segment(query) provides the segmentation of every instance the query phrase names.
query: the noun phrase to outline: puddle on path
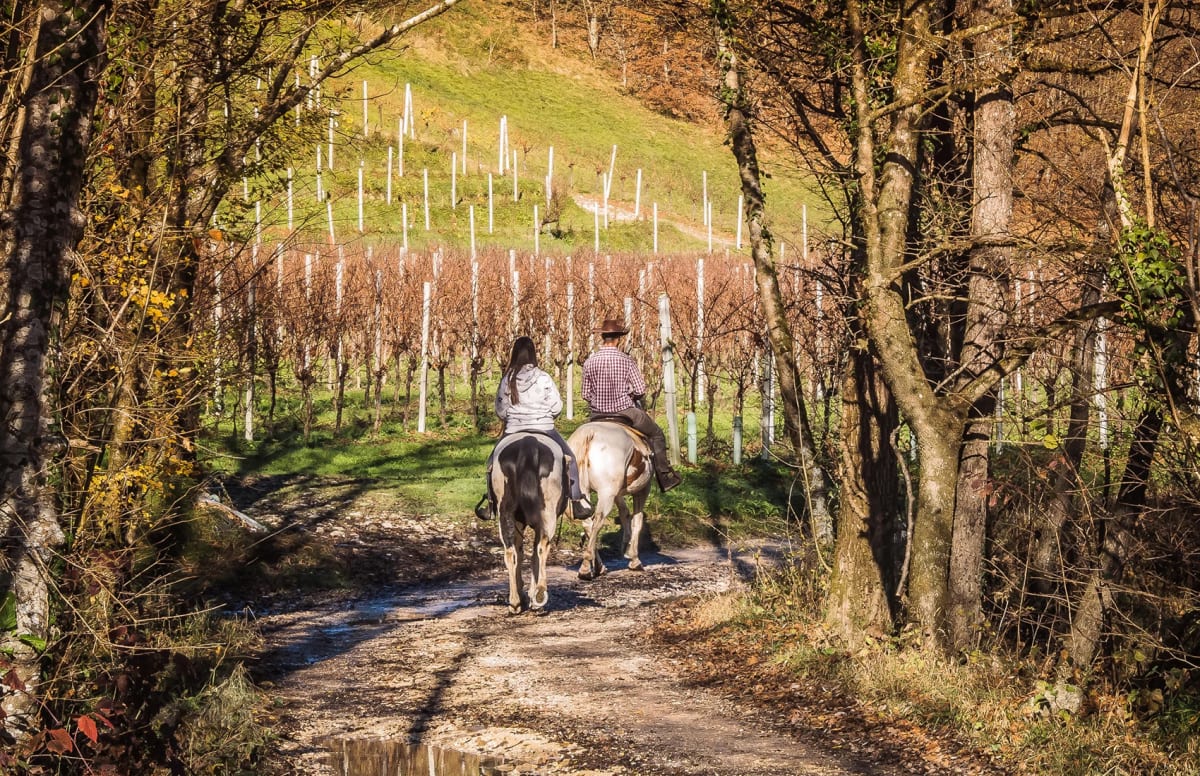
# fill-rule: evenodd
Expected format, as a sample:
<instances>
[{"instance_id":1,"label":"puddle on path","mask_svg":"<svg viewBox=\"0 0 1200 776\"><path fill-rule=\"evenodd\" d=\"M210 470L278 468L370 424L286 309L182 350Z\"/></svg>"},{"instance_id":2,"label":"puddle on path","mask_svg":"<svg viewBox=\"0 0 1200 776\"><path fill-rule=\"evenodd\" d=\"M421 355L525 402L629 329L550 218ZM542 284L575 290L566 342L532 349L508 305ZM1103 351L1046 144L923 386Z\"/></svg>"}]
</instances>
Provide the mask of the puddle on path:
<instances>
[{"instance_id":1,"label":"puddle on path","mask_svg":"<svg viewBox=\"0 0 1200 776\"><path fill-rule=\"evenodd\" d=\"M328 739L321 743L332 750L328 760L337 776L434 776L505 776L514 770L514 765L506 764L503 758L483 756L446 748L406 743L385 739Z\"/></svg>"}]
</instances>

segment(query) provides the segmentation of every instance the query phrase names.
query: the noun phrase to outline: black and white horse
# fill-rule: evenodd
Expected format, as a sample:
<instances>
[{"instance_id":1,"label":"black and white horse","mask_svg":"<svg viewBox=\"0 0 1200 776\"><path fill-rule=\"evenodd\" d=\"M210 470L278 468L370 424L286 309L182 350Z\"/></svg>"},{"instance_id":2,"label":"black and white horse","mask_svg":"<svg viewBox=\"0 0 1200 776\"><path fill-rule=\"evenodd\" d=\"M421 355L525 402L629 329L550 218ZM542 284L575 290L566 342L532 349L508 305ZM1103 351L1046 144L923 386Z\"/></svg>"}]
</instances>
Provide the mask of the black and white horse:
<instances>
[{"instance_id":1,"label":"black and white horse","mask_svg":"<svg viewBox=\"0 0 1200 776\"><path fill-rule=\"evenodd\" d=\"M534 611L543 610L548 601L546 567L551 541L556 533L558 517L565 511L568 501L564 455L558 444L546 436L535 432L516 432L504 436L498 443L491 472L490 483L497 507L500 538L505 550L504 558L509 580L509 608L512 613L518 613L527 606ZM531 579L527 595L522 591L523 573L522 568L524 535L526 527L533 528L533 550Z\"/></svg>"},{"instance_id":2,"label":"black and white horse","mask_svg":"<svg viewBox=\"0 0 1200 776\"><path fill-rule=\"evenodd\" d=\"M595 510L592 517L583 521L587 542L579 572L581 579L592 579L608 572L597 550L597 537L607 515L615 504L623 533L623 543L630 570L641 570L638 543L644 520L644 506L649 494L653 475L650 449L644 437L624 424L607 421L591 421L580 426L568 440L579 467L581 489L596 492Z\"/></svg>"}]
</instances>

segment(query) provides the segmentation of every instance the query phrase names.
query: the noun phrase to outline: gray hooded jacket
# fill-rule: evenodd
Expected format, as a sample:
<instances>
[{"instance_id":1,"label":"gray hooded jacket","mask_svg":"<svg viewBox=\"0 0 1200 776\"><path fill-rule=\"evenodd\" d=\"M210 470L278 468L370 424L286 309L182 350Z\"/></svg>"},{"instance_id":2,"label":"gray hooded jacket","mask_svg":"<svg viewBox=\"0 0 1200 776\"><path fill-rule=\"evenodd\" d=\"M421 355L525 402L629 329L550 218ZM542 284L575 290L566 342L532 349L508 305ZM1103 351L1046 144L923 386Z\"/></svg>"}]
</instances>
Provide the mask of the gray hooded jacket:
<instances>
[{"instance_id":1,"label":"gray hooded jacket","mask_svg":"<svg viewBox=\"0 0 1200 776\"><path fill-rule=\"evenodd\" d=\"M554 428L554 421L561 411L563 406L560 393L552 377L544 371L531 365L525 365L515 376L518 395L518 404L512 404L509 394L509 379L507 375L501 379L495 402L496 415L505 423L505 433L526 430L550 430Z\"/></svg>"}]
</instances>

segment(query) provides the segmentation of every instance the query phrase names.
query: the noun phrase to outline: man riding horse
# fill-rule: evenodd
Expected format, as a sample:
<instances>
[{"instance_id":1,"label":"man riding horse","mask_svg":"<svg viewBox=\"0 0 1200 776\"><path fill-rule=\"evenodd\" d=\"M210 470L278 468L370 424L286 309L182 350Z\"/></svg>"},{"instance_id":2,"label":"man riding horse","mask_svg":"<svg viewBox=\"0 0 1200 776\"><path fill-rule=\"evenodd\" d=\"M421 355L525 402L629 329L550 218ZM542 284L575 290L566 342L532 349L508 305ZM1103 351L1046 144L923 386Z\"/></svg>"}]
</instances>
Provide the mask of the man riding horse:
<instances>
[{"instance_id":1,"label":"man riding horse","mask_svg":"<svg viewBox=\"0 0 1200 776\"><path fill-rule=\"evenodd\" d=\"M664 434L654 420L639 405L647 389L645 381L634 359L621 350L622 340L629 331L615 319L605 319L600 330L602 346L586 360L583 366L582 397L589 404L590 420L610 419L624 423L644 435L651 448L655 477L661 490L665 492L679 485L682 479L670 463Z\"/></svg>"}]
</instances>

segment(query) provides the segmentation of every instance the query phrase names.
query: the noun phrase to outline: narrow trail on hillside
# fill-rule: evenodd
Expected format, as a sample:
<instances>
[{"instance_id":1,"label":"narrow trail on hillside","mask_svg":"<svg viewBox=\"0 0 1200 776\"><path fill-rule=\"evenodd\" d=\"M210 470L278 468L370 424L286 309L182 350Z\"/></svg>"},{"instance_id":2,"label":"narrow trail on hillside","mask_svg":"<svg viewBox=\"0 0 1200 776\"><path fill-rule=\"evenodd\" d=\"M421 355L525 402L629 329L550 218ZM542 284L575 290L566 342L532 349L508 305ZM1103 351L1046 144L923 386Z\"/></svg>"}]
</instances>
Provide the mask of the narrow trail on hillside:
<instances>
[{"instance_id":1,"label":"narrow trail on hillside","mask_svg":"<svg viewBox=\"0 0 1200 776\"><path fill-rule=\"evenodd\" d=\"M412 742L504 760L506 773L602 775L635 774L821 774L871 773L784 732L775 732L756 714L702 688L689 686L640 637L653 621L653 606L680 596L715 594L743 584L756 570L754 550L732 553L714 547L645 555L646 571L638 573L610 562L611 573L594 582L582 582L560 558L550 573L551 603L547 615L509 615L501 600L506 591L502 570L436 587L409 587L351 603L265 616L261 622L267 642L259 673L268 678L279 705L277 773L380 773L379 763L364 764L361 771L339 753L347 742Z\"/></svg>"}]
</instances>

